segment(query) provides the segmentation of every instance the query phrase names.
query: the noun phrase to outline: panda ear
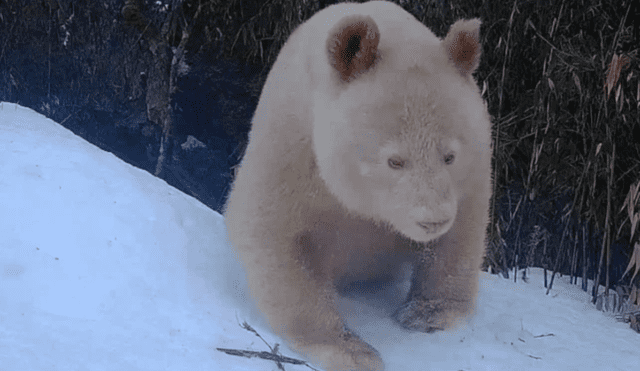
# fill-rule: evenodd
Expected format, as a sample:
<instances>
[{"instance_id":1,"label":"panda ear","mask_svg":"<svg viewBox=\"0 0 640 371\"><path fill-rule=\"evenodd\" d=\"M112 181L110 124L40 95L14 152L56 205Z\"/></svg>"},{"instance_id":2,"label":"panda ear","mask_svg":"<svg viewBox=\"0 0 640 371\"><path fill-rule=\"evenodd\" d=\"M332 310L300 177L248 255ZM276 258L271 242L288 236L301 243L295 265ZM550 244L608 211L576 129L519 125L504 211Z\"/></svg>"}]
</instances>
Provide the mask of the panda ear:
<instances>
[{"instance_id":1,"label":"panda ear","mask_svg":"<svg viewBox=\"0 0 640 371\"><path fill-rule=\"evenodd\" d=\"M378 52L378 45L380 37L378 27L372 18L368 16L355 15L344 18L330 30L327 42L327 47L329 63L339 74L341 81L346 82L352 81L356 77L372 68L379 57Z\"/></svg>"},{"instance_id":2,"label":"panda ear","mask_svg":"<svg viewBox=\"0 0 640 371\"><path fill-rule=\"evenodd\" d=\"M455 66L462 76L468 77L475 71L479 64L481 52L481 45L479 39L479 35L481 22L478 18L469 20L459 20L452 25L447 35L442 44L450 62Z\"/></svg>"}]
</instances>

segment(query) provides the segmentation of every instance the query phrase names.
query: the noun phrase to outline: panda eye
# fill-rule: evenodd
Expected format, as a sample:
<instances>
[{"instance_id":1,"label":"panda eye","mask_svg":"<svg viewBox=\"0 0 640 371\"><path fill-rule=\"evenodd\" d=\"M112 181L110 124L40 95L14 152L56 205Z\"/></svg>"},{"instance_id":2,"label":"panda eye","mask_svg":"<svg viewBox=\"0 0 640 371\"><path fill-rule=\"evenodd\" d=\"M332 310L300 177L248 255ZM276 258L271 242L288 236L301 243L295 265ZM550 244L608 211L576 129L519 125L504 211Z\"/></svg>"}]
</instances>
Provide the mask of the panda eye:
<instances>
[{"instance_id":1,"label":"panda eye","mask_svg":"<svg viewBox=\"0 0 640 371\"><path fill-rule=\"evenodd\" d=\"M402 169L405 165L405 161L401 159L397 158L389 158L388 161L388 165L393 169Z\"/></svg>"},{"instance_id":2,"label":"panda eye","mask_svg":"<svg viewBox=\"0 0 640 371\"><path fill-rule=\"evenodd\" d=\"M450 165L454 163L455 157L454 153L450 153L444 156L444 162L446 165Z\"/></svg>"}]
</instances>

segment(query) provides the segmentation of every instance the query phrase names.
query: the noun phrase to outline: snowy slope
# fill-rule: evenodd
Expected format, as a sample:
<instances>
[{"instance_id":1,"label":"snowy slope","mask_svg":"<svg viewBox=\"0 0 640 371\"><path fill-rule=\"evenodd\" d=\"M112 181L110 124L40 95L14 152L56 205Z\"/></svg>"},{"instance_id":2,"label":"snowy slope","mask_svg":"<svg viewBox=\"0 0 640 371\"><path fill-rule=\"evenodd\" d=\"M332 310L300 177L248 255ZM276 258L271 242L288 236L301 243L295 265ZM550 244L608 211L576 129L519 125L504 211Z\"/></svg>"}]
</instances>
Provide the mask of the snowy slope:
<instances>
[{"instance_id":1,"label":"snowy slope","mask_svg":"<svg viewBox=\"0 0 640 371\"><path fill-rule=\"evenodd\" d=\"M241 267L226 241L222 216L151 175L90 144L54 122L29 109L5 102L0 104L0 290L0 370L277 370L275 362L220 353L216 348L268 351L267 345L239 325L246 320L272 346L282 341L270 332L248 300ZM389 370L634 370L640 362L640 335L590 306L588 295L560 277L549 296L545 295L540 270L532 269L529 283L515 283L483 272L477 314L455 330L432 334L408 333L387 318L398 298L393 296L397 288L378 294L389 296L389 300L342 299L339 306L348 318L348 323L382 354ZM282 344L279 353L292 358L302 359ZM310 370L306 366L285 364L285 370Z\"/></svg>"}]
</instances>

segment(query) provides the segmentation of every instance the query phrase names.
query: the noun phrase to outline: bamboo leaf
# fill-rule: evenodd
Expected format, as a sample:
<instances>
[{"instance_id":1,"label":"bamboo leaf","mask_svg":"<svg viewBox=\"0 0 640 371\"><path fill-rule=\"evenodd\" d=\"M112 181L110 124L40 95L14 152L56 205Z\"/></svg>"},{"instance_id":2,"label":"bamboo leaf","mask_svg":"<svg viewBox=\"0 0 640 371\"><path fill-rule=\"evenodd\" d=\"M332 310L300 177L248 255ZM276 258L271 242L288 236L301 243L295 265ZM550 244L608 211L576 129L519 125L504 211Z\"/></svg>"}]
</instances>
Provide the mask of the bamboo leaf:
<instances>
[{"instance_id":1,"label":"bamboo leaf","mask_svg":"<svg viewBox=\"0 0 640 371\"><path fill-rule=\"evenodd\" d=\"M620 210L621 213L625 208L626 208L629 203L631 192L632 194L633 187L631 187L628 194L627 195ZM631 217L631 214L629 210L628 211L628 216Z\"/></svg>"},{"instance_id":2,"label":"bamboo leaf","mask_svg":"<svg viewBox=\"0 0 640 371\"><path fill-rule=\"evenodd\" d=\"M608 67L606 80L605 85L607 92L607 99L609 96L611 91L617 80L617 77L615 71L618 64L618 55L614 54L610 63Z\"/></svg>"},{"instance_id":3,"label":"bamboo leaf","mask_svg":"<svg viewBox=\"0 0 640 371\"><path fill-rule=\"evenodd\" d=\"M634 214L630 219L631 223L631 239L633 239L634 233L636 229L637 223L640 218L640 213L636 213L638 214Z\"/></svg>"},{"instance_id":4,"label":"bamboo leaf","mask_svg":"<svg viewBox=\"0 0 640 371\"><path fill-rule=\"evenodd\" d=\"M582 96L581 86L580 81L578 77L575 73L576 72L572 72L573 76L573 78L574 82L578 89L581 96Z\"/></svg>"},{"instance_id":5,"label":"bamboo leaf","mask_svg":"<svg viewBox=\"0 0 640 371\"><path fill-rule=\"evenodd\" d=\"M613 89L617 83L621 73L622 69L628 65L630 61L629 57L625 56L620 57L616 54L614 54L610 63L607 71L607 75L605 85L607 92L607 100L609 97L610 93Z\"/></svg>"},{"instance_id":6,"label":"bamboo leaf","mask_svg":"<svg viewBox=\"0 0 640 371\"><path fill-rule=\"evenodd\" d=\"M636 242L632 256L628 265L622 277L623 277L629 272L631 268L635 265L634 275L630 278L632 282L633 280L640 270L640 243Z\"/></svg>"},{"instance_id":7,"label":"bamboo leaf","mask_svg":"<svg viewBox=\"0 0 640 371\"><path fill-rule=\"evenodd\" d=\"M622 88L622 85L620 84L617 89L615 99L618 113L620 113L622 111L622 107L624 102L624 91L620 88Z\"/></svg>"},{"instance_id":8,"label":"bamboo leaf","mask_svg":"<svg viewBox=\"0 0 640 371\"><path fill-rule=\"evenodd\" d=\"M635 207L638 201L640 195L638 192L640 188L640 181L631 186L620 211L624 210L625 207L628 213L628 217L630 221L631 225L631 235L630 239L632 240L636 230L637 224L640 219L640 212L636 213L635 211Z\"/></svg>"}]
</instances>

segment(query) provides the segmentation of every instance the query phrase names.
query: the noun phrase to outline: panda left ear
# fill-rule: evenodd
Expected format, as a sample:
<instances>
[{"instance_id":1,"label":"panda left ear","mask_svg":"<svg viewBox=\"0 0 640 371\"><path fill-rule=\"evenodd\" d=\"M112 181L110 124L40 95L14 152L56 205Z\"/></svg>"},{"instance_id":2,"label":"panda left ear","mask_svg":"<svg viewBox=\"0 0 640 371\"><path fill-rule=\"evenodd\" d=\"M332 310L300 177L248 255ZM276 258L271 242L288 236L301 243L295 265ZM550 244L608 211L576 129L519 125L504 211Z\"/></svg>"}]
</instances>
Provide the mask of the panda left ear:
<instances>
[{"instance_id":1,"label":"panda left ear","mask_svg":"<svg viewBox=\"0 0 640 371\"><path fill-rule=\"evenodd\" d=\"M475 71L479 64L481 52L481 46L479 37L481 21L478 18L469 20L459 20L452 25L442 44L450 62L453 64L462 76L469 77Z\"/></svg>"}]
</instances>

